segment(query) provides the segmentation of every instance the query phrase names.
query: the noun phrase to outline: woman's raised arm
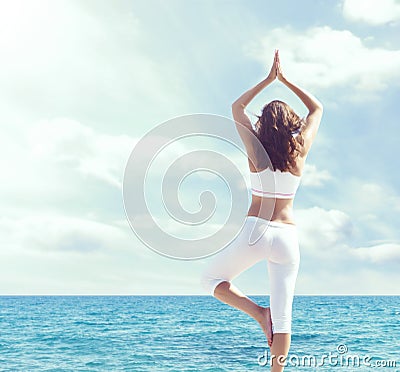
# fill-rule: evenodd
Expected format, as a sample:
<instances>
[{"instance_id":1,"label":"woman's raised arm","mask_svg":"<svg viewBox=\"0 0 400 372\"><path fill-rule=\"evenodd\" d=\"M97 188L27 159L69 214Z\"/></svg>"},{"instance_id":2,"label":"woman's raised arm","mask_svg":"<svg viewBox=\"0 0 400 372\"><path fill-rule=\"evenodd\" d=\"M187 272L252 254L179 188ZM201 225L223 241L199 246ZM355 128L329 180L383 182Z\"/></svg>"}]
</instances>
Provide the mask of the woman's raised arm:
<instances>
[{"instance_id":1,"label":"woman's raised arm","mask_svg":"<svg viewBox=\"0 0 400 372\"><path fill-rule=\"evenodd\" d=\"M274 60L269 75L259 83L241 95L232 105L232 113L236 126L238 132L245 146L249 159L250 170L254 170L256 145L255 143L256 137L249 118L244 111L246 106L250 103L253 98L276 79L277 76L276 71L276 62L277 54L275 50Z\"/></svg>"},{"instance_id":2,"label":"woman's raised arm","mask_svg":"<svg viewBox=\"0 0 400 372\"><path fill-rule=\"evenodd\" d=\"M283 74L282 69L280 63L279 52L277 52L276 64L277 78L297 95L307 108L309 112L306 118L306 127L302 130L304 141L305 139L304 148L304 155L306 155L310 149L313 142L317 133L322 117L323 111L323 107L320 101L311 94L298 86L287 80Z\"/></svg>"}]
</instances>

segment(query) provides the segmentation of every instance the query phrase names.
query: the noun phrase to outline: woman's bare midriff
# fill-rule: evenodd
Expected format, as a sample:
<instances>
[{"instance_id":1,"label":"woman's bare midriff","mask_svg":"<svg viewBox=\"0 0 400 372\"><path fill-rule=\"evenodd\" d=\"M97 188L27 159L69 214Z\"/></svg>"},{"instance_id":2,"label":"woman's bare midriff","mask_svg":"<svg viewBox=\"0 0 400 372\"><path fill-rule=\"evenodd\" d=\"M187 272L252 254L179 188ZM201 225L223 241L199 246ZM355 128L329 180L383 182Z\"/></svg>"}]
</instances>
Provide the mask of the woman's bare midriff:
<instances>
[{"instance_id":1,"label":"woman's bare midriff","mask_svg":"<svg viewBox=\"0 0 400 372\"><path fill-rule=\"evenodd\" d=\"M252 201L248 213L249 216L254 216L262 218L266 220L274 221L296 225L294 218L293 213L293 199L283 199L265 198L254 195L252 195Z\"/></svg>"}]
</instances>

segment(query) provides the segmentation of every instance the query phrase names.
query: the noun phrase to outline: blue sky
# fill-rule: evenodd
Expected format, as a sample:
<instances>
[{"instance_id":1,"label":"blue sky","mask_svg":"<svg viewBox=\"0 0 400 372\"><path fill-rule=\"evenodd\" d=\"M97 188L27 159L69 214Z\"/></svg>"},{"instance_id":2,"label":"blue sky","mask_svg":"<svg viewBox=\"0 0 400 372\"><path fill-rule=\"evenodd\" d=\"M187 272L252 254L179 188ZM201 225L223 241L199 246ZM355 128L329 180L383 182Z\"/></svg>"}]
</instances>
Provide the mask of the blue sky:
<instances>
[{"instance_id":1,"label":"blue sky","mask_svg":"<svg viewBox=\"0 0 400 372\"><path fill-rule=\"evenodd\" d=\"M315 94L324 104L325 110L319 133L310 153L303 180L295 201L295 214L299 229L302 260L296 290L296 294L399 294L400 235L398 227L400 177L396 169L400 88L400 5L393 0L375 1L370 0L312 1L93 1L40 1L33 3L26 1L3 2L0 6L0 45L3 56L0 61L0 111L2 134L0 141L2 213L0 220L0 294L204 294L198 278L207 261L179 261L160 256L143 245L132 232L126 220L121 195L124 167L134 146L149 130L174 117L194 113L210 113L230 117L230 105L240 94L263 79L268 72L274 49L280 48L283 68L288 78ZM276 98L285 100L303 116L307 113L300 101L278 81L257 96L248 109L255 113L267 102ZM245 293L268 294L268 280L265 263L259 263L234 281ZM246 172L242 158L237 165Z\"/></svg>"}]
</instances>

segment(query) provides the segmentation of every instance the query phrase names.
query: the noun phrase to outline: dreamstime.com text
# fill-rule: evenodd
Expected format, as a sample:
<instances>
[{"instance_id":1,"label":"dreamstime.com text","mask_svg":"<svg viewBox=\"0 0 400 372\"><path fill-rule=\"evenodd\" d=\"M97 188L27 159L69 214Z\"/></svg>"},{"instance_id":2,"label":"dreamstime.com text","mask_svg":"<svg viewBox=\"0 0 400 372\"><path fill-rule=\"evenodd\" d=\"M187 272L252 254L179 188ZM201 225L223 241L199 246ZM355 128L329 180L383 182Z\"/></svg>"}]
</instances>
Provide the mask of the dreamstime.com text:
<instances>
[{"instance_id":1,"label":"dreamstime.com text","mask_svg":"<svg viewBox=\"0 0 400 372\"><path fill-rule=\"evenodd\" d=\"M377 359L377 356L363 355L352 354L348 353L348 348L346 344L341 344L336 347L336 352L331 352L317 356L308 354L300 356L295 354L289 354L286 359L282 356L269 355L268 349L265 350L264 354L258 356L257 362L261 366L271 366L273 362L283 366L302 367L320 367L324 366L341 367L372 367L370 368L390 367L394 368L399 364L394 360L389 360Z\"/></svg>"}]
</instances>

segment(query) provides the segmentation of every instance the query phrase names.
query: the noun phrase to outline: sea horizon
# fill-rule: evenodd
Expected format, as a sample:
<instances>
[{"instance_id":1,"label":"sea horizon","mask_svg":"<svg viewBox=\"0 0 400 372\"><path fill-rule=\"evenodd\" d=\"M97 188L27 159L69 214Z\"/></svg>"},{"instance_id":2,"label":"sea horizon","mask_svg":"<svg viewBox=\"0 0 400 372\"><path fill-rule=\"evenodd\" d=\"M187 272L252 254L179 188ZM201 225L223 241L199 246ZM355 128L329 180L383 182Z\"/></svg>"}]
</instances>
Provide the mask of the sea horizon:
<instances>
[{"instance_id":1,"label":"sea horizon","mask_svg":"<svg viewBox=\"0 0 400 372\"><path fill-rule=\"evenodd\" d=\"M127 296L125 297L134 296L189 296L212 297L208 294L0 294L0 297L4 297L15 296L15 297L22 296L77 296ZM293 297L355 297L400 297L400 294L298 294ZM248 294L247 292L246 296L267 297L270 295L268 294Z\"/></svg>"}]
</instances>

